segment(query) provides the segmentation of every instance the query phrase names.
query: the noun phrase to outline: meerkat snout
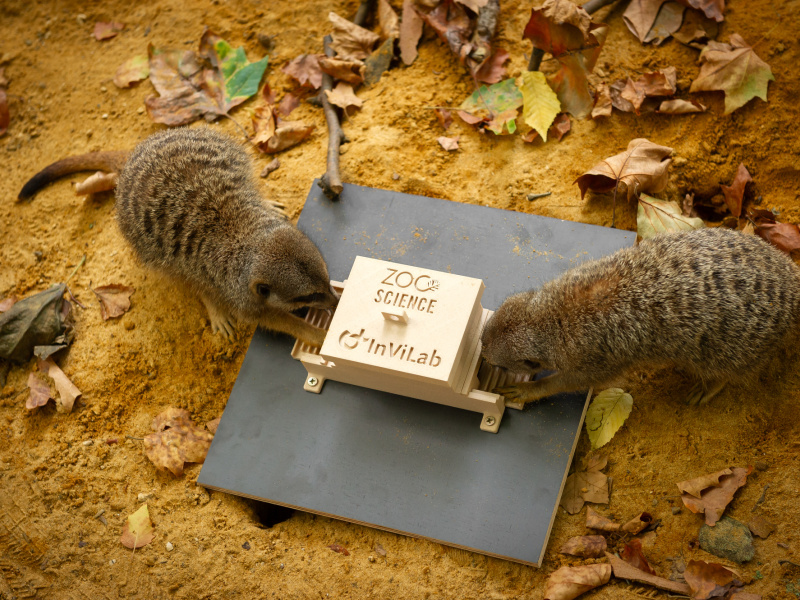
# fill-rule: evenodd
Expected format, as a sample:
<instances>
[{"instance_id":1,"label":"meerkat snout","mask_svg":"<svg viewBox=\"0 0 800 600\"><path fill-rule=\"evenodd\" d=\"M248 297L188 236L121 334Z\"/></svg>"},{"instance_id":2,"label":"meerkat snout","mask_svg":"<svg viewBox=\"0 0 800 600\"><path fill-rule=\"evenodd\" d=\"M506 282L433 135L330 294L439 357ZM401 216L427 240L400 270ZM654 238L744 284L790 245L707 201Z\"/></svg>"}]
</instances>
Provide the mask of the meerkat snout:
<instances>
[{"instance_id":1,"label":"meerkat snout","mask_svg":"<svg viewBox=\"0 0 800 600\"><path fill-rule=\"evenodd\" d=\"M513 296L507 299L488 321L482 334L482 355L490 364L518 373L535 374L544 369L550 368L544 352L536 347L537 325L529 318L528 309L530 302L529 292Z\"/></svg>"},{"instance_id":2,"label":"meerkat snout","mask_svg":"<svg viewBox=\"0 0 800 600\"><path fill-rule=\"evenodd\" d=\"M339 297L330 284L330 280L326 265L318 249L309 238L293 227L287 226L278 228L270 233L263 244L259 255L262 260L253 265L249 287L252 301L266 310L277 309L290 312L305 308L331 309L337 305Z\"/></svg>"}]
</instances>

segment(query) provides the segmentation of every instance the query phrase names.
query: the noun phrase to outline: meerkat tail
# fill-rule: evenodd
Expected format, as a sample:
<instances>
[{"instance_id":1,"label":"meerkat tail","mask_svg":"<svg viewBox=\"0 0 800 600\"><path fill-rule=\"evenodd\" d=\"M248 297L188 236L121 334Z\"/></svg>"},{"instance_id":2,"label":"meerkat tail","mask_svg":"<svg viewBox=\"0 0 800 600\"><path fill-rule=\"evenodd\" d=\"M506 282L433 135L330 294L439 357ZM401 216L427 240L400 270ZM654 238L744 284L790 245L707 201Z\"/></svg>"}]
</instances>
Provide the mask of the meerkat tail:
<instances>
[{"instance_id":1,"label":"meerkat tail","mask_svg":"<svg viewBox=\"0 0 800 600\"><path fill-rule=\"evenodd\" d=\"M30 199L41 189L50 183L65 175L85 171L96 170L110 172L118 172L124 165L127 160L129 153L125 151L106 151L90 153L63 159L51 164L32 177L23 187L18 196L18 201Z\"/></svg>"}]
</instances>

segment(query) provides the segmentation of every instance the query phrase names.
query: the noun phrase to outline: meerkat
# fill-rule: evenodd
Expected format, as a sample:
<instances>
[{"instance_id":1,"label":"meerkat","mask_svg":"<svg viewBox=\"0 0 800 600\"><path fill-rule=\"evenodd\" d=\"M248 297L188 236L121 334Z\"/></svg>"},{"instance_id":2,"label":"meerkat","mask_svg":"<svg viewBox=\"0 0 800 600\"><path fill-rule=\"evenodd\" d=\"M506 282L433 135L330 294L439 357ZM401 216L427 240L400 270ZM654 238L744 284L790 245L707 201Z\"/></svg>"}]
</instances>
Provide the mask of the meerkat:
<instances>
[{"instance_id":1,"label":"meerkat","mask_svg":"<svg viewBox=\"0 0 800 600\"><path fill-rule=\"evenodd\" d=\"M326 333L292 313L303 308L335 308L339 298L331 287L326 264L316 245L285 218L280 210L263 199L246 150L231 138L210 128L179 128L162 131L145 139L131 152L99 152L57 161L37 174L21 189L19 200L28 199L41 188L63 175L85 170L119 171L116 189L116 216L121 232L143 263L187 284L200 297L208 312L213 331L231 337L236 321L259 325L267 329L285 333L320 347Z\"/></svg>"},{"instance_id":2,"label":"meerkat","mask_svg":"<svg viewBox=\"0 0 800 600\"><path fill-rule=\"evenodd\" d=\"M684 233L663 234L604 258L577 266L540 288L508 297L487 323L482 334L482 353L489 363L517 372L535 374L541 371L556 371L542 379L494 390L516 401L529 402L560 393L607 385L632 368L674 365L696 376L698 381L686 400L691 404L702 404L718 393L727 382L751 379L790 342L800 320L800 270L789 257L756 236L711 227Z\"/></svg>"}]
</instances>

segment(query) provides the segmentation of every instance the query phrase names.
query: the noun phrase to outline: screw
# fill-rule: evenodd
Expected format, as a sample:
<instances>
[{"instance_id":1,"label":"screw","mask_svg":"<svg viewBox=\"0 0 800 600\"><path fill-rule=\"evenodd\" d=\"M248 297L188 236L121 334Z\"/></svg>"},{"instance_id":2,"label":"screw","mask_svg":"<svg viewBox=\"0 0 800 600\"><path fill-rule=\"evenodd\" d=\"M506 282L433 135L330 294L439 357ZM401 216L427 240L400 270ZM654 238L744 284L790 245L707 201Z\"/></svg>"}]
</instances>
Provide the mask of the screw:
<instances>
[{"instance_id":1,"label":"screw","mask_svg":"<svg viewBox=\"0 0 800 600\"><path fill-rule=\"evenodd\" d=\"M312 376L307 379L307 384L312 387L316 386L318 383L318 379L315 377Z\"/></svg>"},{"instance_id":2,"label":"screw","mask_svg":"<svg viewBox=\"0 0 800 600\"><path fill-rule=\"evenodd\" d=\"M494 425L496 421L495 417L491 416L487 416L484 420L485 424L488 426L492 426Z\"/></svg>"}]
</instances>

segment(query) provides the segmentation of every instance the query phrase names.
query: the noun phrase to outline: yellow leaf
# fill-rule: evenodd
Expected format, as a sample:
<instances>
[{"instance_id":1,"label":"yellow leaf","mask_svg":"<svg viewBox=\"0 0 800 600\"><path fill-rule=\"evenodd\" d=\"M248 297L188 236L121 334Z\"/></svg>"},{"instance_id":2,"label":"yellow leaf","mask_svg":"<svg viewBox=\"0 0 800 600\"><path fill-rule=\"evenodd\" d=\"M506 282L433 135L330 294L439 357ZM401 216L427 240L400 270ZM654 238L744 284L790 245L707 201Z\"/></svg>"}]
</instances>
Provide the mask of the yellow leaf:
<instances>
[{"instance_id":1,"label":"yellow leaf","mask_svg":"<svg viewBox=\"0 0 800 600\"><path fill-rule=\"evenodd\" d=\"M136 512L128 516L123 528L123 532L120 541L125 547L133 549L141 547L150 543L154 539L153 529L153 525L150 518L147 504L143 504Z\"/></svg>"},{"instance_id":2,"label":"yellow leaf","mask_svg":"<svg viewBox=\"0 0 800 600\"><path fill-rule=\"evenodd\" d=\"M610 388L599 393L592 402L587 411L585 423L588 435L593 449L598 448L608 443L625 421L631 412L633 400L631 395L618 388Z\"/></svg>"},{"instance_id":3,"label":"yellow leaf","mask_svg":"<svg viewBox=\"0 0 800 600\"><path fill-rule=\"evenodd\" d=\"M557 96L548 84L543 73L536 71L528 71L522 74L522 83L520 87L523 97L523 116L525 123L534 129L546 143L548 130L561 110L561 106Z\"/></svg>"},{"instance_id":4,"label":"yellow leaf","mask_svg":"<svg viewBox=\"0 0 800 600\"><path fill-rule=\"evenodd\" d=\"M660 233L697 229L706 227L702 219L683 216L680 208L676 202L659 200L642 193L639 199L637 222L637 229L640 236L644 239L650 238Z\"/></svg>"}]
</instances>

